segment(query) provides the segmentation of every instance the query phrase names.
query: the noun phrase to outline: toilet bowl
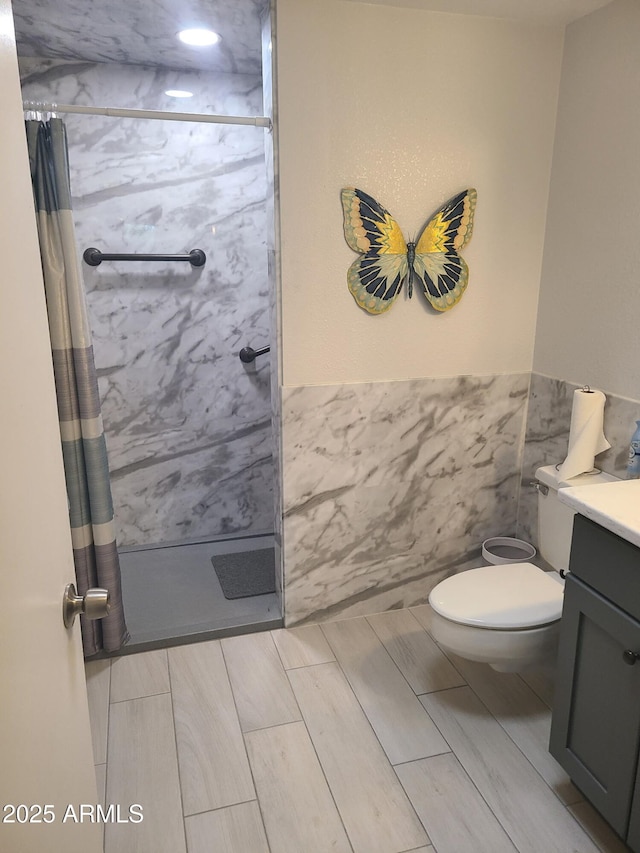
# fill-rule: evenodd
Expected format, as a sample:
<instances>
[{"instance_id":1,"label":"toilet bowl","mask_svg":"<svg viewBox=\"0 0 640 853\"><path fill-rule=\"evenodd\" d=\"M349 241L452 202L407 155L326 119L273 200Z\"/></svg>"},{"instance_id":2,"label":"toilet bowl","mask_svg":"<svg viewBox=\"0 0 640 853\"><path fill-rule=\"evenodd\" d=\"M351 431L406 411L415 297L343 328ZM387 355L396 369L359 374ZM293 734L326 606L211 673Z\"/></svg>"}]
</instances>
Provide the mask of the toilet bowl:
<instances>
[{"instance_id":1,"label":"toilet bowl","mask_svg":"<svg viewBox=\"0 0 640 853\"><path fill-rule=\"evenodd\" d=\"M552 662L556 653L563 599L563 581L557 571L568 568L574 513L557 499L558 489L568 486L610 482L617 478L598 471L562 481L555 466L546 466L536 470L536 484L538 491L538 543L541 556L553 571L546 571L529 562L508 563L472 569L450 576L436 585L428 597L433 611L432 632L435 639L446 650L467 659L487 663L498 671L518 671Z\"/></svg>"},{"instance_id":2,"label":"toilet bowl","mask_svg":"<svg viewBox=\"0 0 640 853\"><path fill-rule=\"evenodd\" d=\"M465 658L489 664L498 671L520 671L552 659L556 649L563 601L563 581L556 572L547 573L529 562L483 567L469 570L447 578L436 586L429 596L429 602L433 610L432 631L435 639L444 649Z\"/></svg>"}]
</instances>

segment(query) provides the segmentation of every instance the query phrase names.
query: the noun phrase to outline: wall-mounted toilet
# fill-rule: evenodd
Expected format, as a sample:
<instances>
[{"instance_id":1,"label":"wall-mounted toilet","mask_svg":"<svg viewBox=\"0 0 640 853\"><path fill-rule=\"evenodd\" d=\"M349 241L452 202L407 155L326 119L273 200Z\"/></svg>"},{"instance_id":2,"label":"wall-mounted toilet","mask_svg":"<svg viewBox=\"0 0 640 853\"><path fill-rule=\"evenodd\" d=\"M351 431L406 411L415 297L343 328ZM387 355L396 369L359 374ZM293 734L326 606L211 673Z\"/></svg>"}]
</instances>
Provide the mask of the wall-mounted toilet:
<instances>
[{"instance_id":1,"label":"wall-mounted toilet","mask_svg":"<svg viewBox=\"0 0 640 853\"><path fill-rule=\"evenodd\" d=\"M558 500L558 489L562 487L609 482L617 479L603 472L581 475L568 481L561 480L555 466L544 466L535 471L538 484L538 537L539 551L543 559L554 571L546 571L528 562L521 562L487 566L469 570L450 576L436 585L429 595L429 602L433 610L432 632L436 640L444 649L464 658L487 663L499 671L518 671L553 660L556 648L563 601L563 583L558 572L568 568L574 512Z\"/></svg>"}]
</instances>

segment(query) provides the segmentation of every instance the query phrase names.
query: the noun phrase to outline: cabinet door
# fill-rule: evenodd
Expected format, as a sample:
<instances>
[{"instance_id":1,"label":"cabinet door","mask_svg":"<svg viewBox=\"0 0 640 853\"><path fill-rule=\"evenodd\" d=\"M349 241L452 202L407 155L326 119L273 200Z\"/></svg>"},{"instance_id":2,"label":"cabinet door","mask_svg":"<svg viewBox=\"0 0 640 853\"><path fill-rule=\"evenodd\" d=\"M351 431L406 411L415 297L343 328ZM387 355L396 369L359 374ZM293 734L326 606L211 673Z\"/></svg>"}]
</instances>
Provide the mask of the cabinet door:
<instances>
[{"instance_id":1,"label":"cabinet door","mask_svg":"<svg viewBox=\"0 0 640 853\"><path fill-rule=\"evenodd\" d=\"M640 851L640 766L636 779L635 790L631 806L630 820L628 828L627 841L628 846L637 853Z\"/></svg>"},{"instance_id":2,"label":"cabinet door","mask_svg":"<svg viewBox=\"0 0 640 853\"><path fill-rule=\"evenodd\" d=\"M551 731L550 751L585 795L619 834L626 836L636 771L640 733L640 662L630 666L623 657L624 650L640 651L640 624L571 574L567 578L561 629L556 688Z\"/></svg>"}]
</instances>

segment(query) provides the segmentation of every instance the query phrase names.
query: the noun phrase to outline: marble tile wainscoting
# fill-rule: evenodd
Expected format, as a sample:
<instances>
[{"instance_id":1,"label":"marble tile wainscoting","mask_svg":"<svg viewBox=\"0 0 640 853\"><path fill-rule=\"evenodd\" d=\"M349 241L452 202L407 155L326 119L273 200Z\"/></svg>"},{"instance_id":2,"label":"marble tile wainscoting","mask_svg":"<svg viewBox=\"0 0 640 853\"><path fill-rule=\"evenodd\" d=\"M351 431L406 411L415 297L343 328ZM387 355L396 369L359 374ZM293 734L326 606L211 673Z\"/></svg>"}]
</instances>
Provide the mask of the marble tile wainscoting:
<instances>
[{"instance_id":1,"label":"marble tile wainscoting","mask_svg":"<svg viewBox=\"0 0 640 853\"><path fill-rule=\"evenodd\" d=\"M530 484L538 467L562 462L567 454L574 391L581 386L539 374L532 373L530 386L522 470L522 484L518 513L518 536L537 545L537 494ZM607 393L606 389L601 389L607 396L604 415L604 431L612 447L595 458L596 467L624 480L627 465L629 444L636 420L640 418L640 400L633 400Z\"/></svg>"},{"instance_id":2,"label":"marble tile wainscoting","mask_svg":"<svg viewBox=\"0 0 640 853\"><path fill-rule=\"evenodd\" d=\"M206 266L196 270L185 264L106 262L95 268L83 264L102 400L120 546L137 546L224 534L273 531L273 481L269 357L245 367L237 356L242 346L262 347L270 342L265 203L266 189L264 129L229 125L168 122L66 115L75 219L79 251L92 245L106 252L182 253L201 247L207 254ZM21 57L20 64L25 100L239 115L260 115L264 111L261 75L184 71L141 66ZM163 94L169 88L193 91L187 105Z\"/></svg>"},{"instance_id":3,"label":"marble tile wainscoting","mask_svg":"<svg viewBox=\"0 0 640 853\"><path fill-rule=\"evenodd\" d=\"M285 622L288 626L340 616L355 616L424 602L433 586L446 575L477 564L482 540L490 536L515 534L525 412L529 382L529 373L487 376L465 376L329 386L284 387L282 414L285 590Z\"/></svg>"}]
</instances>

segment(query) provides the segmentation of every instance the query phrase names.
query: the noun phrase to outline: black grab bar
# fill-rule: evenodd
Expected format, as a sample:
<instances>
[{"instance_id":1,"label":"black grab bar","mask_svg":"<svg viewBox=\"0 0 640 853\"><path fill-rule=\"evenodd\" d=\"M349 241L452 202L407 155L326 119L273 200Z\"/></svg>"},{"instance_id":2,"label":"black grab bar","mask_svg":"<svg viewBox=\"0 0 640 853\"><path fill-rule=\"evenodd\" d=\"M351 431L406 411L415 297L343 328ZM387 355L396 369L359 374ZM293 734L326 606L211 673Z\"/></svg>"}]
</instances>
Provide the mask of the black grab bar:
<instances>
[{"instance_id":1,"label":"black grab bar","mask_svg":"<svg viewBox=\"0 0 640 853\"><path fill-rule=\"evenodd\" d=\"M188 261L192 266L197 267L203 266L206 261L206 256L204 251L200 249L191 250L188 254L111 254L103 253L95 247L86 248L83 254L83 259L88 265L97 266L103 261Z\"/></svg>"},{"instance_id":2,"label":"black grab bar","mask_svg":"<svg viewBox=\"0 0 640 853\"><path fill-rule=\"evenodd\" d=\"M242 362L247 364L253 362L257 357L271 351L270 350L270 346L267 346L255 351L252 347L245 347L241 349L239 353L239 357Z\"/></svg>"}]
</instances>

